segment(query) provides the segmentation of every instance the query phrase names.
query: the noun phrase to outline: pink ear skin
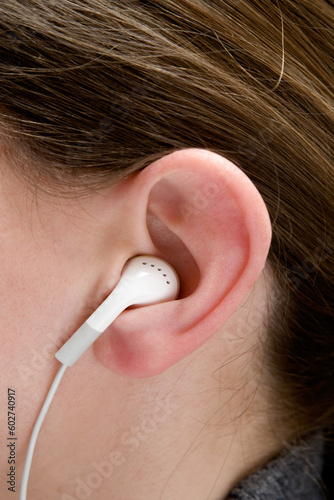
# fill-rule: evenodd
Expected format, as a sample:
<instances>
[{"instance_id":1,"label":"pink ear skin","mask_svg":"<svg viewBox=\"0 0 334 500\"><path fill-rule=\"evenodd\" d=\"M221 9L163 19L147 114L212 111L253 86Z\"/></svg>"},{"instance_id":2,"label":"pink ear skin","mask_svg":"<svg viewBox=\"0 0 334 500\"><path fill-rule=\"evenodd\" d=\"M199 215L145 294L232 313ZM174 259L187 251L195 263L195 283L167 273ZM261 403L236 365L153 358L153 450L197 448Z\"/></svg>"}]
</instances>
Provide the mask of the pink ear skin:
<instances>
[{"instance_id":1,"label":"pink ear skin","mask_svg":"<svg viewBox=\"0 0 334 500\"><path fill-rule=\"evenodd\" d=\"M160 373L197 349L217 332L238 307L254 284L264 267L271 242L271 226L268 213L262 198L252 182L241 170L223 157L205 150L190 149L175 152L162 158L131 178L123 195L132 198L131 209L119 215L128 231L132 231L139 251L148 246L155 249L154 254L160 256L172 264L178 272L181 284L180 299L169 302L125 310L95 343L94 350L97 359L109 370L130 377L149 377Z\"/></svg>"}]
</instances>

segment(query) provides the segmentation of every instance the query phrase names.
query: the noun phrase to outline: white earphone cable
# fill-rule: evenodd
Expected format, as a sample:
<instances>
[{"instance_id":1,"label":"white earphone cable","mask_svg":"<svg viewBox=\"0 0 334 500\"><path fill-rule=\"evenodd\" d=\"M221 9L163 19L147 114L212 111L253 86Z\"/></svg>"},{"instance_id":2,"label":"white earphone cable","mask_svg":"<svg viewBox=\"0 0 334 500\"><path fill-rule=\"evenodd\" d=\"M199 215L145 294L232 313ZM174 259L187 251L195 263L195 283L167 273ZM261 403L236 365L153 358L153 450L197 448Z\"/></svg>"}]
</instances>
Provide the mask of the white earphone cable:
<instances>
[{"instance_id":1,"label":"white earphone cable","mask_svg":"<svg viewBox=\"0 0 334 500\"><path fill-rule=\"evenodd\" d=\"M35 424L34 428L32 432L30 440L26 457L22 478L20 492L20 500L26 500L28 482L31 465L35 446L40 429L43 422L46 414L52 401L60 382L67 367L66 365L62 365L58 371L50 388Z\"/></svg>"}]
</instances>

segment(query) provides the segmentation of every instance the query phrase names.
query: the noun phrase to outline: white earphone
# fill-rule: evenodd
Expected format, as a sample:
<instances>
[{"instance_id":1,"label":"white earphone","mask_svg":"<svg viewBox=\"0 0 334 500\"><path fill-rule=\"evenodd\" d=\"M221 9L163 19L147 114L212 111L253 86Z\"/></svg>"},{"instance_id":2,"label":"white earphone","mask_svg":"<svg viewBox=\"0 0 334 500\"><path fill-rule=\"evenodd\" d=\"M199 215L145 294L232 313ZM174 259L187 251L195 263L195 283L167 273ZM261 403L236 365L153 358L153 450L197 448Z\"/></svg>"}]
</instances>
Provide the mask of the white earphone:
<instances>
[{"instance_id":1,"label":"white earphone","mask_svg":"<svg viewBox=\"0 0 334 500\"><path fill-rule=\"evenodd\" d=\"M124 267L120 280L112 292L96 310L57 352L55 356L63 364L58 371L34 426L28 449L21 483L20 500L26 500L27 488L30 469L34 450L39 431L45 416L67 366L72 366L79 358L120 314L131 305L149 305L176 299L179 292L179 279L174 269L162 259L146 255L131 258Z\"/></svg>"},{"instance_id":2,"label":"white earphone","mask_svg":"<svg viewBox=\"0 0 334 500\"><path fill-rule=\"evenodd\" d=\"M175 299L179 291L179 279L174 269L168 264L160 258L149 256L138 256L129 260L125 266L120 280L117 285L111 293L98 308L86 321L55 354L56 358L62 363L71 367L74 363L99 336L116 318L125 309L131 305L148 305Z\"/></svg>"}]
</instances>

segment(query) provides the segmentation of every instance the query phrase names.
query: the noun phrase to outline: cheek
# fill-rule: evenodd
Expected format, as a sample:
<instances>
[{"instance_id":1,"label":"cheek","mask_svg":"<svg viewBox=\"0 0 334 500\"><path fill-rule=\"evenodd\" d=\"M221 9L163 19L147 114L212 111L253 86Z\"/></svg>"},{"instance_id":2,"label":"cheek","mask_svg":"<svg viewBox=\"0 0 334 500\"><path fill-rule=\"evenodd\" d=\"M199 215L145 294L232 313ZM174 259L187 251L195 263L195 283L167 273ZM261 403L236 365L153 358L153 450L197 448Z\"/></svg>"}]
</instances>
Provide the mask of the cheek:
<instances>
[{"instance_id":1,"label":"cheek","mask_svg":"<svg viewBox=\"0 0 334 500\"><path fill-rule=\"evenodd\" d=\"M2 348L0 355L0 363L8 361L8 353L15 353L15 358L19 363L32 348L41 351L51 339L63 340L67 337L78 327L78 322L87 315L86 297L89 289L92 285L90 281L91 276L89 263L84 266L78 257L63 246L56 248L53 242L53 237L48 240L46 234L43 240L28 236L29 232L20 231L0 239L2 249L0 259L0 327Z\"/></svg>"},{"instance_id":2,"label":"cheek","mask_svg":"<svg viewBox=\"0 0 334 500\"><path fill-rule=\"evenodd\" d=\"M78 238L74 225L56 203L50 206L38 204L35 196L15 177L0 158L0 307L0 330L2 348L0 355L0 363L9 351L15 351L15 359L19 358L29 345L40 346L40 340L47 331L57 335L69 322L71 309L81 306L82 298L76 287L84 288L83 279L75 280L75 275L79 273L80 263L74 251Z\"/></svg>"},{"instance_id":3,"label":"cheek","mask_svg":"<svg viewBox=\"0 0 334 500\"><path fill-rule=\"evenodd\" d=\"M15 251L2 256L0 270L0 330L2 334L2 344L11 343L15 345L16 352L24 348L27 343L36 343L41 335L46 331L51 331L60 326L59 317L66 318L71 300L68 295L71 291L69 282L55 263L44 254L22 245ZM16 343L19 337L20 342Z\"/></svg>"}]
</instances>

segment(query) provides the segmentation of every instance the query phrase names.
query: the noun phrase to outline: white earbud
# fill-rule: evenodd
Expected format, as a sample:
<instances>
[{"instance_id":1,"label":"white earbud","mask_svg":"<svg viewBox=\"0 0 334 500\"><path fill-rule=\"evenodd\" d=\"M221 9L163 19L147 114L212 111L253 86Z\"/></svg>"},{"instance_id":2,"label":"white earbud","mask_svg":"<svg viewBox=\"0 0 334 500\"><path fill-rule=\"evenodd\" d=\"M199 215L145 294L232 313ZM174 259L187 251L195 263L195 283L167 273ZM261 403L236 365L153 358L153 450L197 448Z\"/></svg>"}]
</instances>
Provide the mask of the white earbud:
<instances>
[{"instance_id":1,"label":"white earbud","mask_svg":"<svg viewBox=\"0 0 334 500\"><path fill-rule=\"evenodd\" d=\"M99 307L56 353L56 358L65 365L72 366L74 363L111 323L128 307L132 305L148 305L175 299L179 292L179 279L174 269L162 259L151 256L144 255L132 258L126 263L120 280L114 289Z\"/></svg>"}]
</instances>

